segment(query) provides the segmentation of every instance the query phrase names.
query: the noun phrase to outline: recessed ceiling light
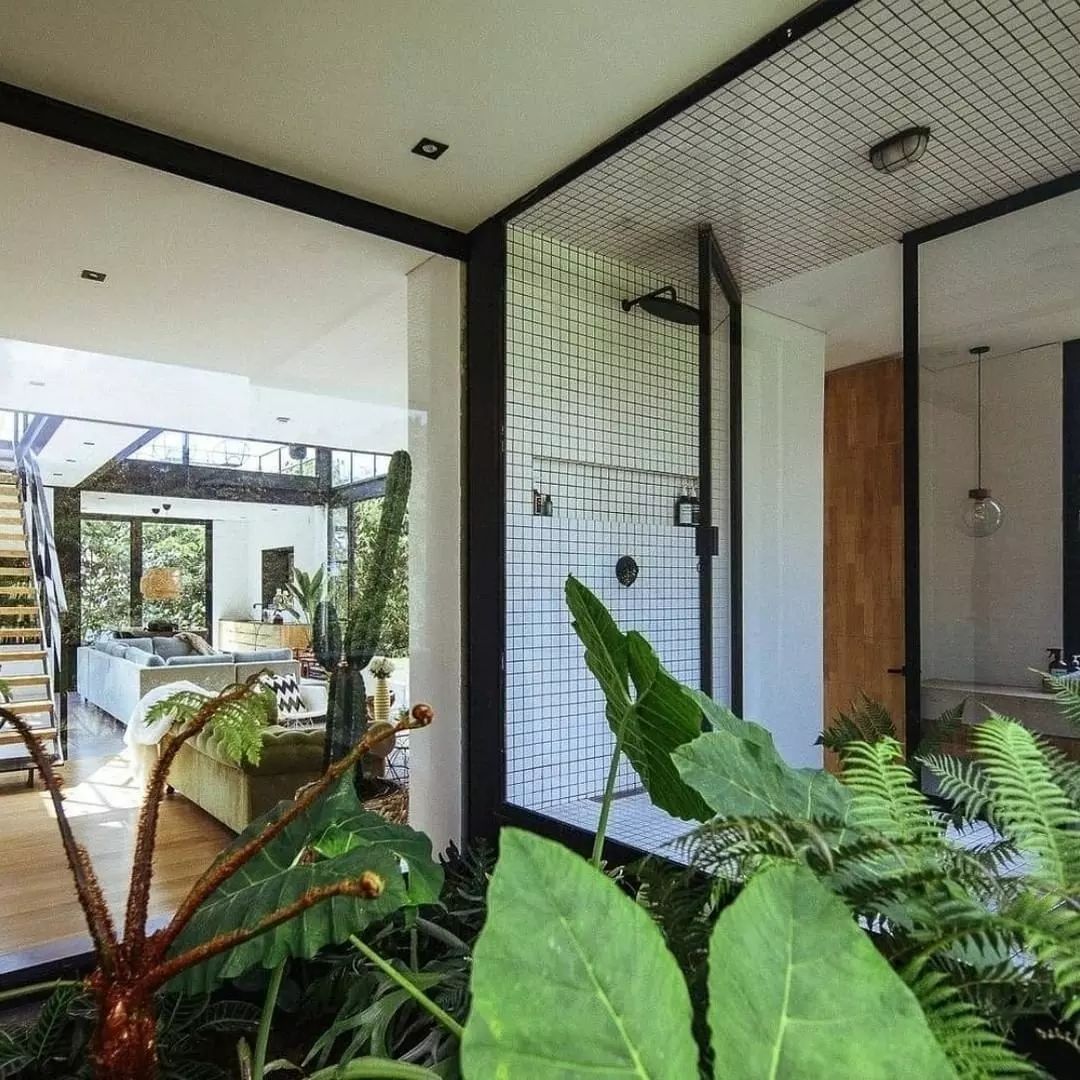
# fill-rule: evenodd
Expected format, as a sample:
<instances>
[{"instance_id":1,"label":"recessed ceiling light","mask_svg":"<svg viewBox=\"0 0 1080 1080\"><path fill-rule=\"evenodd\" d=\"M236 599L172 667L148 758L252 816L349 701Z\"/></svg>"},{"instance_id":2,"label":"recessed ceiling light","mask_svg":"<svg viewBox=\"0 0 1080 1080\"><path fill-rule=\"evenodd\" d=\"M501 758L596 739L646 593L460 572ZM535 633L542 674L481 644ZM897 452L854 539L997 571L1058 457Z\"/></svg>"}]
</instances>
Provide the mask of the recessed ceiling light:
<instances>
[{"instance_id":1,"label":"recessed ceiling light","mask_svg":"<svg viewBox=\"0 0 1080 1080\"><path fill-rule=\"evenodd\" d=\"M46 385L44 381L36 380L30 380L29 383L30 386L39 387L43 387Z\"/></svg>"},{"instance_id":2,"label":"recessed ceiling light","mask_svg":"<svg viewBox=\"0 0 1080 1080\"><path fill-rule=\"evenodd\" d=\"M82 269L80 277L85 280L96 283L101 283L105 282L107 276L106 272L90 269Z\"/></svg>"},{"instance_id":3,"label":"recessed ceiling light","mask_svg":"<svg viewBox=\"0 0 1080 1080\"><path fill-rule=\"evenodd\" d=\"M876 170L888 173L900 171L921 158L927 147L931 130L927 127L912 127L899 132L872 147L868 152L869 159Z\"/></svg>"},{"instance_id":4,"label":"recessed ceiling light","mask_svg":"<svg viewBox=\"0 0 1080 1080\"><path fill-rule=\"evenodd\" d=\"M426 158L434 160L437 159L449 148L447 144L431 138L421 138L412 149L413 153Z\"/></svg>"},{"instance_id":5,"label":"recessed ceiling light","mask_svg":"<svg viewBox=\"0 0 1080 1080\"><path fill-rule=\"evenodd\" d=\"M87 446L93 447L97 444L93 441L84 441L82 445Z\"/></svg>"},{"instance_id":6,"label":"recessed ceiling light","mask_svg":"<svg viewBox=\"0 0 1080 1080\"><path fill-rule=\"evenodd\" d=\"M277 422L284 424L290 422L291 417L287 416L277 416L276 418Z\"/></svg>"},{"instance_id":7,"label":"recessed ceiling light","mask_svg":"<svg viewBox=\"0 0 1080 1080\"><path fill-rule=\"evenodd\" d=\"M65 459L66 463L76 463L76 459L75 459L67 458L69 459Z\"/></svg>"},{"instance_id":8,"label":"recessed ceiling light","mask_svg":"<svg viewBox=\"0 0 1080 1080\"><path fill-rule=\"evenodd\" d=\"M63 473L59 472L55 472L51 475L53 475L53 477L62 477Z\"/></svg>"}]
</instances>

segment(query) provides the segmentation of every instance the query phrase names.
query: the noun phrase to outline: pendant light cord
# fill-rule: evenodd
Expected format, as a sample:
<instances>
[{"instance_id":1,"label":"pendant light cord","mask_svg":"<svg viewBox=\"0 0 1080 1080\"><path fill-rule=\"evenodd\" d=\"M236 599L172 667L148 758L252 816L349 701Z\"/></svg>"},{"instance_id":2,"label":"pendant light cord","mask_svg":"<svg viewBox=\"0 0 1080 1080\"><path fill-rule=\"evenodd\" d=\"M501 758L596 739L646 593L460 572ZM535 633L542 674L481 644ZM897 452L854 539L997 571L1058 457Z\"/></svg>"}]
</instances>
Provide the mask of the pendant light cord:
<instances>
[{"instance_id":1,"label":"pendant light cord","mask_svg":"<svg viewBox=\"0 0 1080 1080\"><path fill-rule=\"evenodd\" d=\"M982 475L981 471L982 461L982 353L977 356L977 488L982 490Z\"/></svg>"}]
</instances>

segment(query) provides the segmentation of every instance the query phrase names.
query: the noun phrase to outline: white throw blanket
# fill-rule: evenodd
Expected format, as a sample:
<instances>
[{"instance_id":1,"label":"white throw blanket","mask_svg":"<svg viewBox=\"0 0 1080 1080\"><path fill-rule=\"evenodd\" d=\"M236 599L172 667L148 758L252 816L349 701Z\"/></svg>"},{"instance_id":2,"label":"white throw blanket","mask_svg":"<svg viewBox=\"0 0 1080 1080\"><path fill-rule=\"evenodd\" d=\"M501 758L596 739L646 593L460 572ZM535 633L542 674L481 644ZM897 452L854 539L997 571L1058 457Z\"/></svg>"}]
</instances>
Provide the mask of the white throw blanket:
<instances>
[{"instance_id":1,"label":"white throw blanket","mask_svg":"<svg viewBox=\"0 0 1080 1080\"><path fill-rule=\"evenodd\" d=\"M173 725L175 719L171 711L150 724L146 723L146 715L151 706L180 692L193 692L206 697L214 697L214 692L198 686L188 681L180 681L152 689L141 698L129 719L124 735L124 741L129 753L132 776L140 786L145 786L157 754L156 746Z\"/></svg>"}]
</instances>

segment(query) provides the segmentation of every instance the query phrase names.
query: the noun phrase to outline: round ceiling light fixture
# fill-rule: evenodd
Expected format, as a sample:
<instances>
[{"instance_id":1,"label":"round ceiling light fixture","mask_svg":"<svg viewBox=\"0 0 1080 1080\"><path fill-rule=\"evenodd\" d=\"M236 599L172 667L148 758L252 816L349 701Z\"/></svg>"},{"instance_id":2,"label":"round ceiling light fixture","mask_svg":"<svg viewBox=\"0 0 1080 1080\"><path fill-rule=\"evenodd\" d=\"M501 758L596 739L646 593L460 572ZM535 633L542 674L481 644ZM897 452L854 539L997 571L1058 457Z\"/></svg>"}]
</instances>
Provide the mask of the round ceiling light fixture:
<instances>
[{"instance_id":1,"label":"round ceiling light fixture","mask_svg":"<svg viewBox=\"0 0 1080 1080\"><path fill-rule=\"evenodd\" d=\"M895 173L920 159L926 150L930 137L930 128L923 126L919 126L906 129L874 145L868 152L869 161L878 172Z\"/></svg>"}]
</instances>

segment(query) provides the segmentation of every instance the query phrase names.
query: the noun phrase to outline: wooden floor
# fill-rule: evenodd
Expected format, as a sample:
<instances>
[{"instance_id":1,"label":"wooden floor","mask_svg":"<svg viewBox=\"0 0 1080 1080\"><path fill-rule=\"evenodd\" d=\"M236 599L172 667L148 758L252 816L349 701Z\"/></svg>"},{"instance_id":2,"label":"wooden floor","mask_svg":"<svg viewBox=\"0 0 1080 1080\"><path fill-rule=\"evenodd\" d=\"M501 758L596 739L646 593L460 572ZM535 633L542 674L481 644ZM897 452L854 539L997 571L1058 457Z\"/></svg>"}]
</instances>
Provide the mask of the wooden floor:
<instances>
[{"instance_id":1,"label":"wooden floor","mask_svg":"<svg viewBox=\"0 0 1080 1080\"><path fill-rule=\"evenodd\" d=\"M26 773L0 773L0 978L21 969L83 953L88 946L82 913L76 901L49 799L39 781L33 790L26 787ZM122 727L109 716L73 697L69 710L69 762L63 767L65 806L78 840L87 847L114 915L119 919L125 904L140 792L129 772L122 739ZM161 921L233 834L180 795L166 798L159 829L150 915Z\"/></svg>"}]
</instances>

